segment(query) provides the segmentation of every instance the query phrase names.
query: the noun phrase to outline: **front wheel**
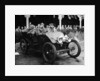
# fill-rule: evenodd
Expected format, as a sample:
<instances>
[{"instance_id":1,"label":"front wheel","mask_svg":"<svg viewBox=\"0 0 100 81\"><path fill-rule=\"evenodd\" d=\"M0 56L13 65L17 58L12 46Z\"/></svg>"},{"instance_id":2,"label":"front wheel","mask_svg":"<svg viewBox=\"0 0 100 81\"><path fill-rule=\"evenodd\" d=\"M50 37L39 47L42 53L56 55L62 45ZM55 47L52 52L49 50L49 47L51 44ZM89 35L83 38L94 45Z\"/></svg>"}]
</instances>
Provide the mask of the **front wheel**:
<instances>
[{"instance_id":1,"label":"front wheel","mask_svg":"<svg viewBox=\"0 0 100 81\"><path fill-rule=\"evenodd\" d=\"M44 60L48 63L53 63L55 61L56 57L56 48L52 43L48 42L44 44L43 49L43 56Z\"/></svg>"},{"instance_id":2,"label":"front wheel","mask_svg":"<svg viewBox=\"0 0 100 81\"><path fill-rule=\"evenodd\" d=\"M75 58L79 56L81 52L81 48L79 44L76 40L71 40L71 41L68 45L68 50L69 48L68 54L69 56Z\"/></svg>"}]
</instances>

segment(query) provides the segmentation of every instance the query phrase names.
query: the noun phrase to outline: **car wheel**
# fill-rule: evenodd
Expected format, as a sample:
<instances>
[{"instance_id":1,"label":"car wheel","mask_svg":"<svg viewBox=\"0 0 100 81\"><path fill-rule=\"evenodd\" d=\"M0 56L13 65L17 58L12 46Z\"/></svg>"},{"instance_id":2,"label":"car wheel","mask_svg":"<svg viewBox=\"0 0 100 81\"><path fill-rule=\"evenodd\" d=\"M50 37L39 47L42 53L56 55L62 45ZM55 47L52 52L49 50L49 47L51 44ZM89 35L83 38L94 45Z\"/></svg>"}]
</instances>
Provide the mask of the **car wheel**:
<instances>
[{"instance_id":1,"label":"car wheel","mask_svg":"<svg viewBox=\"0 0 100 81\"><path fill-rule=\"evenodd\" d=\"M25 39L21 39L20 42L20 47L23 54L26 54L28 49L28 44L26 40Z\"/></svg>"},{"instance_id":2,"label":"car wheel","mask_svg":"<svg viewBox=\"0 0 100 81\"><path fill-rule=\"evenodd\" d=\"M43 48L42 52L43 50L43 56L44 60L48 63L53 63L55 61L56 57L56 48L52 43L48 42L44 44Z\"/></svg>"},{"instance_id":3,"label":"car wheel","mask_svg":"<svg viewBox=\"0 0 100 81\"><path fill-rule=\"evenodd\" d=\"M68 53L69 56L75 58L79 56L81 52L81 48L79 44L76 40L71 40L71 41L68 45L69 50Z\"/></svg>"}]
</instances>

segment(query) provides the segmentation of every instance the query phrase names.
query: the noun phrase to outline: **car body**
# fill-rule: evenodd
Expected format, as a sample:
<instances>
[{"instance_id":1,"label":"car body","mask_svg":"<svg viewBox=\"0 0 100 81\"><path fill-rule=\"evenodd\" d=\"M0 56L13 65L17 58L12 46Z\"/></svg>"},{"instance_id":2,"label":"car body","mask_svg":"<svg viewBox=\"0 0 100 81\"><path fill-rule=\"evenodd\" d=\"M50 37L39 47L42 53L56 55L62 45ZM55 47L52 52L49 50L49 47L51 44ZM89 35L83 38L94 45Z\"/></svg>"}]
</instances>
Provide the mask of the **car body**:
<instances>
[{"instance_id":1,"label":"car body","mask_svg":"<svg viewBox=\"0 0 100 81\"><path fill-rule=\"evenodd\" d=\"M80 46L76 40L71 39L66 35L65 35L60 31L55 30L55 29L50 31L50 28L48 31L48 29L44 31L44 29L42 30L41 28L42 33L39 32L41 31L37 28L31 28L33 29L29 28L31 29L27 29L24 31L22 31L22 36L20 44L22 50L27 54L27 50L29 47L33 48L33 49L38 51L42 53L45 61L49 63L55 62L54 61L55 59L58 55L63 54L67 52L71 57L75 57L79 56L79 55L81 51ZM78 47L78 51L76 55L72 55L71 56L70 51L71 49L72 51L72 46L70 50L69 48L68 46L69 44L70 43L72 42L76 43ZM23 44L24 46L26 48L23 48Z\"/></svg>"}]
</instances>

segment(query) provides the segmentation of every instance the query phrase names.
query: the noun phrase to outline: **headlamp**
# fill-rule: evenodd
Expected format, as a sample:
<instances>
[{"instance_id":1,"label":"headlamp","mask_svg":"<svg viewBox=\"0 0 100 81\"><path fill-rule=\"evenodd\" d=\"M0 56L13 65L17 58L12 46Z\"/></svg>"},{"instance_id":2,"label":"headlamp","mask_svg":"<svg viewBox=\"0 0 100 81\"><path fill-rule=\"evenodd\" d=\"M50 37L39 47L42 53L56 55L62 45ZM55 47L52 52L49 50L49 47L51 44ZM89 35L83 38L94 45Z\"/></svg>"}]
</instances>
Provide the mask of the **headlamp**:
<instances>
[{"instance_id":1,"label":"headlamp","mask_svg":"<svg viewBox=\"0 0 100 81\"><path fill-rule=\"evenodd\" d=\"M63 37L59 37L58 39L58 43L63 43Z\"/></svg>"}]
</instances>

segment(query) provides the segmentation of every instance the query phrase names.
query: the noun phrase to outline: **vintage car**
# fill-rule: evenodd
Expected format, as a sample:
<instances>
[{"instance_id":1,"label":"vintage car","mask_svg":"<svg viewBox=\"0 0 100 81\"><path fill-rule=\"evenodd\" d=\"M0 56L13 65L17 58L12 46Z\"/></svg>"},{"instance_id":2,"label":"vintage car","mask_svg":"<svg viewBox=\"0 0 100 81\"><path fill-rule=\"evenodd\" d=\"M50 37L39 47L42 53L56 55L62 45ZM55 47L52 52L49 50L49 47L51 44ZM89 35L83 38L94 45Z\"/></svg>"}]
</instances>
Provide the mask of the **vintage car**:
<instances>
[{"instance_id":1,"label":"vintage car","mask_svg":"<svg viewBox=\"0 0 100 81\"><path fill-rule=\"evenodd\" d=\"M28 50L31 46L33 50L37 50L43 54L43 59L44 57L45 62L52 63L55 61L56 57L62 54L68 53L69 56L73 58L75 58L79 56L81 51L81 48L77 40L76 40L72 38L70 38L66 35L65 35L61 32L56 30L50 31L50 29L47 29L44 33L41 29L42 33L39 31L41 30L37 31L38 27L36 30L36 28L30 29L32 28L28 29L26 32L26 30L22 32L22 37L20 41L20 46L22 51L23 51L26 55Z\"/></svg>"}]
</instances>

